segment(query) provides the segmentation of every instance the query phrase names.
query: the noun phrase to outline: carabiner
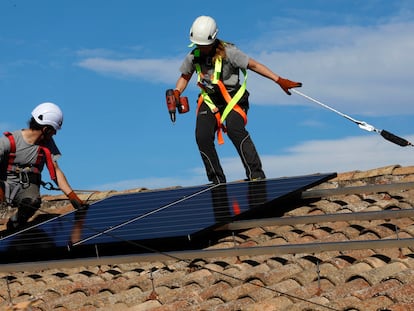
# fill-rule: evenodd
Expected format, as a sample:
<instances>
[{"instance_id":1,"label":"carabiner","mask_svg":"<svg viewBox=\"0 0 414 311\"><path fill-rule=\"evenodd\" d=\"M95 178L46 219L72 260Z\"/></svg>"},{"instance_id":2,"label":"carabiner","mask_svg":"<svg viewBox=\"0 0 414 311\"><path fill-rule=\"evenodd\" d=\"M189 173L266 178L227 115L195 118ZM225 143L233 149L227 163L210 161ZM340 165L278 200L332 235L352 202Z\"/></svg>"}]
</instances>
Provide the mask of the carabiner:
<instances>
[{"instance_id":1,"label":"carabiner","mask_svg":"<svg viewBox=\"0 0 414 311\"><path fill-rule=\"evenodd\" d=\"M52 183L50 182L43 182L42 180L41 185L47 190L60 190L60 188L58 188L54 187Z\"/></svg>"}]
</instances>

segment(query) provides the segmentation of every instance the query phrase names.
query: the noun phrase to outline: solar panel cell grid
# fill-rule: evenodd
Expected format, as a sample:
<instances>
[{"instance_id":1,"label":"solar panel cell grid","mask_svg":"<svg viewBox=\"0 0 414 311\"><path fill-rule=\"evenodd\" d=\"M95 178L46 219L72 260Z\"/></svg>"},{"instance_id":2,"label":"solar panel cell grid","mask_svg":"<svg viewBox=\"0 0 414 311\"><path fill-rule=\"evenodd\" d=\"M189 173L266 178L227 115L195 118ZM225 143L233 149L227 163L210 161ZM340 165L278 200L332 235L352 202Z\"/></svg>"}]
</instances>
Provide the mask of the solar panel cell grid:
<instances>
[{"instance_id":1,"label":"solar panel cell grid","mask_svg":"<svg viewBox=\"0 0 414 311\"><path fill-rule=\"evenodd\" d=\"M251 182L237 182L219 185L207 185L158 191L152 191L123 195L114 196L92 204L89 209L83 212L73 212L48 221L26 231L9 236L0 240L0 259L2 263L12 260L34 260L33 256L40 250L46 250L50 253L50 257L68 256L67 251L71 249L105 249L105 255L111 255L111 249L117 254L124 248L126 252L131 252L131 247L124 247L126 243L133 242L139 244L144 242L151 247L150 241L174 241L191 240L195 238L202 238L217 227L236 219L242 219L253 215L260 210L277 208L277 201L290 196L336 176L332 173L273 179ZM76 256L90 256L90 252L78 252ZM42 251L42 257L46 252Z\"/></svg>"}]
</instances>

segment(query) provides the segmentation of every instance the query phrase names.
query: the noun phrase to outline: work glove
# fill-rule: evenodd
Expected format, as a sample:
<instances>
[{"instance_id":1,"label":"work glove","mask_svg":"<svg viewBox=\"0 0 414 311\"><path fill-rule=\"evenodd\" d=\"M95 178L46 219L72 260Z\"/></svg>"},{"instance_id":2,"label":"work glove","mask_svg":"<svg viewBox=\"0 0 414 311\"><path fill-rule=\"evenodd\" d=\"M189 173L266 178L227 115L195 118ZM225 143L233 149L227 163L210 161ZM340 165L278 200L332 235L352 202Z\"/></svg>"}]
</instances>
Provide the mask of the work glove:
<instances>
[{"instance_id":1,"label":"work glove","mask_svg":"<svg viewBox=\"0 0 414 311\"><path fill-rule=\"evenodd\" d=\"M88 208L89 206L90 205L80 199L74 191L71 191L67 196L69 200L73 207L77 210L84 210Z\"/></svg>"},{"instance_id":2,"label":"work glove","mask_svg":"<svg viewBox=\"0 0 414 311\"><path fill-rule=\"evenodd\" d=\"M173 90L174 97L176 101L177 107L180 102L180 97L181 93L180 90L176 89Z\"/></svg>"},{"instance_id":3,"label":"work glove","mask_svg":"<svg viewBox=\"0 0 414 311\"><path fill-rule=\"evenodd\" d=\"M287 93L285 94L291 95L291 93L289 90L289 89L299 87L303 86L302 85L302 83L298 82L291 81L287 79L285 79L281 77L278 78L277 82L282 89Z\"/></svg>"},{"instance_id":4,"label":"work glove","mask_svg":"<svg viewBox=\"0 0 414 311\"><path fill-rule=\"evenodd\" d=\"M189 105L188 101L188 97L181 97L181 91L177 89L174 89L173 92L176 103L176 104L178 111L180 114L188 112L190 108Z\"/></svg>"}]
</instances>

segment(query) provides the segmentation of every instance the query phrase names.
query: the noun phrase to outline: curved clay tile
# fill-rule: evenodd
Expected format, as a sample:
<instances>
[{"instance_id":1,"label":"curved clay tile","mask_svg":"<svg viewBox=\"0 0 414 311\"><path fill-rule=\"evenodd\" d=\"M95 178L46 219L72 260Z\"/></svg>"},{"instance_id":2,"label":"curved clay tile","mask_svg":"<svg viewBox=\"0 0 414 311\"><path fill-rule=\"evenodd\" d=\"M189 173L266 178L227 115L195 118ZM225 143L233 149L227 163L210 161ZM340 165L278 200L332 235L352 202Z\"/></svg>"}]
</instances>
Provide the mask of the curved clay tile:
<instances>
[{"instance_id":1,"label":"curved clay tile","mask_svg":"<svg viewBox=\"0 0 414 311\"><path fill-rule=\"evenodd\" d=\"M337 272L330 275L327 275L328 278L335 281L334 283L338 285L339 284L348 282L353 276L356 276L365 271L372 269L371 266L366 263L361 262L357 262L357 263L339 270Z\"/></svg>"},{"instance_id":2,"label":"curved clay tile","mask_svg":"<svg viewBox=\"0 0 414 311\"><path fill-rule=\"evenodd\" d=\"M221 300L221 302L224 302L224 300L217 296L216 297L217 294L229 289L231 287L230 283L220 280L219 281L203 289L200 293L200 297L204 300L214 299L217 298Z\"/></svg>"},{"instance_id":3,"label":"curved clay tile","mask_svg":"<svg viewBox=\"0 0 414 311\"><path fill-rule=\"evenodd\" d=\"M388 297L384 295L379 295L363 301L354 302L356 303L350 305L350 307L357 308L355 309L363 311L368 310L383 310L385 309L392 304L393 304L393 301Z\"/></svg>"},{"instance_id":4,"label":"curved clay tile","mask_svg":"<svg viewBox=\"0 0 414 311\"><path fill-rule=\"evenodd\" d=\"M341 255L336 257L335 256L335 260L337 258L345 261L350 264L353 264L356 260L357 259L351 256L345 255Z\"/></svg>"},{"instance_id":5,"label":"curved clay tile","mask_svg":"<svg viewBox=\"0 0 414 311\"><path fill-rule=\"evenodd\" d=\"M322 261L319 258L312 255L306 255L300 258L303 259L304 259L311 262L315 265L320 263Z\"/></svg>"},{"instance_id":6,"label":"curved clay tile","mask_svg":"<svg viewBox=\"0 0 414 311\"><path fill-rule=\"evenodd\" d=\"M360 232L360 237L367 240L372 239L381 239L381 237L379 233L374 230L366 228Z\"/></svg>"}]
</instances>

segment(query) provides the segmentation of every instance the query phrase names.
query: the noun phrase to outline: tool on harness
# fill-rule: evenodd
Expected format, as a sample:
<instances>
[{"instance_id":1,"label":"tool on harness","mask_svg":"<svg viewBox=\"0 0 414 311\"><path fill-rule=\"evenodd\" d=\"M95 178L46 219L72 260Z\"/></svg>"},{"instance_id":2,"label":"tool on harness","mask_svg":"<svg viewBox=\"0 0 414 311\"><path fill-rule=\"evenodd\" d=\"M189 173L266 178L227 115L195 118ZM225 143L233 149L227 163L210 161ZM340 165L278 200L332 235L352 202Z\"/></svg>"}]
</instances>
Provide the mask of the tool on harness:
<instances>
[{"instance_id":1,"label":"tool on harness","mask_svg":"<svg viewBox=\"0 0 414 311\"><path fill-rule=\"evenodd\" d=\"M41 181L41 185L44 189L49 190L57 190L55 191L62 190L58 187L55 187L51 182L47 182Z\"/></svg>"},{"instance_id":2,"label":"tool on harness","mask_svg":"<svg viewBox=\"0 0 414 311\"><path fill-rule=\"evenodd\" d=\"M229 113L233 110L240 114L244 121L245 126L247 123L247 117L246 112L237 104L246 91L247 77L247 72L245 69L241 69L244 76L244 80L234 96L232 98L223 82L220 78L222 66L222 61L221 57L217 57L215 61L214 72L211 78L211 82L213 85L217 85L220 92L227 104L223 112L221 113L209 95L212 93L212 87L208 88L204 82L204 74L203 74L199 63L195 62L195 67L198 77L198 81L197 83L200 88L200 96L198 100L197 112L202 103L205 102L215 116L217 123L217 138L219 144L224 144L224 139L222 133L227 131L224 123ZM194 49L194 58L195 60L200 57L200 49Z\"/></svg>"},{"instance_id":3,"label":"tool on harness","mask_svg":"<svg viewBox=\"0 0 414 311\"><path fill-rule=\"evenodd\" d=\"M48 169L51 178L57 185L57 180L55 168L50 150L45 146L38 145L38 156L34 165L27 165L23 166L16 165L15 161L16 155L16 143L12 133L8 132L4 132L4 134L9 140L10 144L10 148L8 158L7 172L19 174L22 183L31 182L30 174L38 175L42 174L39 168L43 160L44 160ZM40 177L39 180L40 183Z\"/></svg>"},{"instance_id":4,"label":"tool on harness","mask_svg":"<svg viewBox=\"0 0 414 311\"><path fill-rule=\"evenodd\" d=\"M20 189L26 189L32 183L40 185L41 183L41 175L40 166L44 158L50 174L51 179L57 184L56 172L50 150L44 146L38 146L38 156L34 165L33 164L20 166L15 163L16 153L16 143L13 134L9 132L4 132L4 135L9 139L10 147L8 155L7 168L6 167L7 174L12 174L19 177L19 183L12 188L6 180L4 183L5 203L12 205L15 197Z\"/></svg>"},{"instance_id":5,"label":"tool on harness","mask_svg":"<svg viewBox=\"0 0 414 311\"><path fill-rule=\"evenodd\" d=\"M19 182L22 188L25 189L29 187L31 183L30 176L29 178L29 173L25 170L19 170L18 172L19 178Z\"/></svg>"},{"instance_id":6,"label":"tool on harness","mask_svg":"<svg viewBox=\"0 0 414 311\"><path fill-rule=\"evenodd\" d=\"M174 89L169 89L167 90L166 91L166 102L167 106L170 116L172 122L174 123L176 120L176 113L177 109L180 114L189 112L189 108L188 97L180 97L181 93L178 89L172 90Z\"/></svg>"},{"instance_id":7,"label":"tool on harness","mask_svg":"<svg viewBox=\"0 0 414 311\"><path fill-rule=\"evenodd\" d=\"M44 189L49 190L60 191L62 190L58 187L55 187L51 182L47 182L41 181L41 185ZM77 189L73 189L74 192L95 193L100 192L100 190L95 190Z\"/></svg>"},{"instance_id":8,"label":"tool on harness","mask_svg":"<svg viewBox=\"0 0 414 311\"><path fill-rule=\"evenodd\" d=\"M23 168L27 171L28 169L32 173L37 174L41 173L39 168L43 160L45 161L48 170L51 178L56 184L57 182L55 166L53 162L52 155L49 149L45 146L38 145L38 147L36 163L33 165L28 165ZM16 157L16 141L15 141L12 133L8 132L4 132L4 135L9 139L10 143L10 147L8 164L7 169L8 172L19 172L22 168L17 166L14 162Z\"/></svg>"}]
</instances>

